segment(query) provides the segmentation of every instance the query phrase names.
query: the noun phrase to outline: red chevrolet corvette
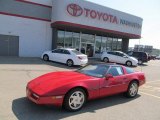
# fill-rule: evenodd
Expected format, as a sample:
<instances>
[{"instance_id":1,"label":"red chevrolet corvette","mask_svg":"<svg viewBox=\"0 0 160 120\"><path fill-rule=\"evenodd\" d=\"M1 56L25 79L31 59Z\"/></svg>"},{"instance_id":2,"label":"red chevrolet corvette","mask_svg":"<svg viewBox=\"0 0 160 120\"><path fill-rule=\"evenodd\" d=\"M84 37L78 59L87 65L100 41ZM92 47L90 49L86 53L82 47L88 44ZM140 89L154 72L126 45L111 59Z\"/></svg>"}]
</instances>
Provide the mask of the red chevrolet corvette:
<instances>
[{"instance_id":1,"label":"red chevrolet corvette","mask_svg":"<svg viewBox=\"0 0 160 120\"><path fill-rule=\"evenodd\" d=\"M89 100L107 96L119 93L125 93L127 97L135 97L137 94L139 86L140 86L145 83L145 78L144 73L140 72L136 72L130 68L124 66L113 64L91 64L93 65L88 65L79 69L75 71L74 71L52 72L41 76L29 82L26 89L27 98L37 104L45 104L49 105L62 106L66 109L71 111L75 111L80 110L87 100Z\"/></svg>"}]
</instances>

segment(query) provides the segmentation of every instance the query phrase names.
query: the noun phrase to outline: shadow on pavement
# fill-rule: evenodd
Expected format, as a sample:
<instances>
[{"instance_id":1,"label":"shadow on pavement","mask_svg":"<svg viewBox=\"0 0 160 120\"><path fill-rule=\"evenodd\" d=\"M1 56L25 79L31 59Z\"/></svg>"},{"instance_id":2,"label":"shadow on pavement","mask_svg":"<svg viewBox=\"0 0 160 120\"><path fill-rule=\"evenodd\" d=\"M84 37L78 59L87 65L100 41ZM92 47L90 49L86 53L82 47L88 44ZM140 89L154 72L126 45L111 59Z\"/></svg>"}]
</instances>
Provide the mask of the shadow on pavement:
<instances>
[{"instance_id":1,"label":"shadow on pavement","mask_svg":"<svg viewBox=\"0 0 160 120\"><path fill-rule=\"evenodd\" d=\"M139 95L133 99L126 98L122 95L120 94L118 95L112 96L104 98L91 101L87 102L86 104L80 111L76 112L68 112L60 108L52 107L43 106L37 105L31 102L26 98L21 98L13 100L12 105L12 110L15 115L16 116L18 120L57 120L69 117L74 116L85 113L89 112L91 113L95 113L96 111L97 110L105 108L108 108L116 105L123 104L127 102L131 101L141 96Z\"/></svg>"}]
</instances>

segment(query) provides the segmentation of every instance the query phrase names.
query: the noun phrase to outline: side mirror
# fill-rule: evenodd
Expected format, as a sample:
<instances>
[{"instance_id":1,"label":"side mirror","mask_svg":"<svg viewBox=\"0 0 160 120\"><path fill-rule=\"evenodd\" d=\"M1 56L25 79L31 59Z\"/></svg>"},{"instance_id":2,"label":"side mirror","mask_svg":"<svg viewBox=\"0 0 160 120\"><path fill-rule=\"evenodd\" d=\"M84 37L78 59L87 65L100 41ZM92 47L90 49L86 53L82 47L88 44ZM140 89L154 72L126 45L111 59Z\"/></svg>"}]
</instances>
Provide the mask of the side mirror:
<instances>
[{"instance_id":1,"label":"side mirror","mask_svg":"<svg viewBox=\"0 0 160 120\"><path fill-rule=\"evenodd\" d=\"M113 76L112 74L107 74L105 78L107 79L105 80L108 80L114 77Z\"/></svg>"}]
</instances>

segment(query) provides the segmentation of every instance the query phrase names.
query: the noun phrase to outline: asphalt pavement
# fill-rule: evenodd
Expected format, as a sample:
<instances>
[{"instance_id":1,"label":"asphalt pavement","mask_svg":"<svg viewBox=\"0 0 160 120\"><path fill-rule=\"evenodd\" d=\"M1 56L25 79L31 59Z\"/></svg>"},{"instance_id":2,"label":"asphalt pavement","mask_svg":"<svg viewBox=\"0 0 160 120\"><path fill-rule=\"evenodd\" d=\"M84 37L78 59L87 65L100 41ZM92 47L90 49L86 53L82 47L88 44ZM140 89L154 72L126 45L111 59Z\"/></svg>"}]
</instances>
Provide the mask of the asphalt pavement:
<instances>
[{"instance_id":1,"label":"asphalt pavement","mask_svg":"<svg viewBox=\"0 0 160 120\"><path fill-rule=\"evenodd\" d=\"M160 60L151 61L141 66L132 68L138 71L143 71L146 75L147 83L139 89L139 93L137 97L133 99L126 98L121 94L103 98L101 99L90 101L85 105L81 111L75 112L68 112L62 109L51 106L40 106L33 103L27 100L25 96L25 91L27 82L34 78L46 73L54 71L73 70L77 69L78 67L74 67L70 68L65 65L57 63L49 62L45 62L37 58L22 58L4 57L0 57L0 120L84 120L143 120L160 120L160 70L159 72L160 64Z\"/></svg>"}]
</instances>

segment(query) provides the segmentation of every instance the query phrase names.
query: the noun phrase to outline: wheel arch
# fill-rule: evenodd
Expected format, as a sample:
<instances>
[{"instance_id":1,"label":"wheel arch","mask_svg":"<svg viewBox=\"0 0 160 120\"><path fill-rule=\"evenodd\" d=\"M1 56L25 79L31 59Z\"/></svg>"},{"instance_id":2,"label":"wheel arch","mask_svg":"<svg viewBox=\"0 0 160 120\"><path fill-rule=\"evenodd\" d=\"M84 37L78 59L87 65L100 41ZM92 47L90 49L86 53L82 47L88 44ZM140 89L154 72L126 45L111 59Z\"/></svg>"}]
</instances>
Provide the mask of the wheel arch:
<instances>
[{"instance_id":1,"label":"wheel arch","mask_svg":"<svg viewBox=\"0 0 160 120\"><path fill-rule=\"evenodd\" d=\"M74 87L73 87L67 91L64 97L66 97L67 94L74 89L79 88L84 90L86 94L87 100L89 96L89 93L86 87L82 86L76 86Z\"/></svg>"},{"instance_id":2,"label":"wheel arch","mask_svg":"<svg viewBox=\"0 0 160 120\"><path fill-rule=\"evenodd\" d=\"M130 81L129 84L129 85L133 82L137 82L137 83L139 87L139 80L138 79L134 79Z\"/></svg>"}]
</instances>

